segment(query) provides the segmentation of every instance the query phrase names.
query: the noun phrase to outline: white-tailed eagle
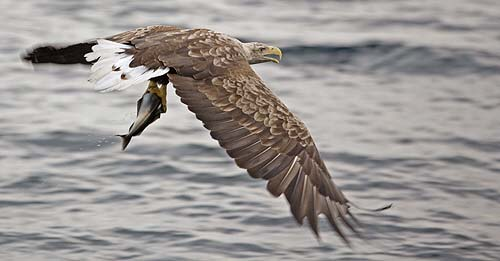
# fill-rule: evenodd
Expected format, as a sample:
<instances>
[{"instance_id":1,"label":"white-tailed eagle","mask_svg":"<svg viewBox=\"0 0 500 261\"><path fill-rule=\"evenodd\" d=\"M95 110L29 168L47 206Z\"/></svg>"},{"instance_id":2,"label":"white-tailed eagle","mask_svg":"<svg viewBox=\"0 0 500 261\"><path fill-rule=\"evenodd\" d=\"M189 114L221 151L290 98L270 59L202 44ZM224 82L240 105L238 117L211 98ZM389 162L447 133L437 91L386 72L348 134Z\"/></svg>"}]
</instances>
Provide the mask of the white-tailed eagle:
<instances>
[{"instance_id":1,"label":"white-tailed eagle","mask_svg":"<svg viewBox=\"0 0 500 261\"><path fill-rule=\"evenodd\" d=\"M180 98L204 125L239 167L246 169L252 177L268 180L267 188L276 198L284 193L295 219L301 224L306 217L314 234L318 236L318 215L324 214L333 228L345 242L349 242L339 224L343 224L357 234L358 223L350 211L351 203L333 181L307 128L272 92L249 65L266 62L279 62L281 51L276 47L254 42L243 43L232 37L206 29L183 29L171 26L150 26L121 33L104 39L62 47L45 46L36 48L26 55L25 59L33 63L92 64L90 81L94 83L97 90L104 91L120 90L142 82L150 81L150 85L164 85L171 82ZM162 91L159 96L167 95Z\"/></svg>"}]
</instances>

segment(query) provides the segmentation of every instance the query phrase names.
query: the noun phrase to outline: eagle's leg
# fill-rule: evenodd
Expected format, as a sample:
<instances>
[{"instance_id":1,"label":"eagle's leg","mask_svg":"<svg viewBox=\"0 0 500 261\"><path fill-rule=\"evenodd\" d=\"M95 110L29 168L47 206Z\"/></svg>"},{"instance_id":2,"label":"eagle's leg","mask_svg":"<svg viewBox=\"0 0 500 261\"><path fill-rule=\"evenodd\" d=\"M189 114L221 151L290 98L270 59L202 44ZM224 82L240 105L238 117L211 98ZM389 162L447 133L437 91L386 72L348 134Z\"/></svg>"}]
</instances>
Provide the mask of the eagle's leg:
<instances>
[{"instance_id":1,"label":"eagle's leg","mask_svg":"<svg viewBox=\"0 0 500 261\"><path fill-rule=\"evenodd\" d=\"M166 84L161 84L159 90L161 95L160 95L162 106L162 113L166 113L167 109L167 97Z\"/></svg>"},{"instance_id":2,"label":"eagle's leg","mask_svg":"<svg viewBox=\"0 0 500 261\"><path fill-rule=\"evenodd\" d=\"M167 109L167 104L166 93L167 95L166 89L166 85L160 83L160 88L158 88L158 83L154 81L149 81L149 84L147 88L145 93L152 93L156 95L161 99L162 109L161 113L165 113Z\"/></svg>"}]
</instances>

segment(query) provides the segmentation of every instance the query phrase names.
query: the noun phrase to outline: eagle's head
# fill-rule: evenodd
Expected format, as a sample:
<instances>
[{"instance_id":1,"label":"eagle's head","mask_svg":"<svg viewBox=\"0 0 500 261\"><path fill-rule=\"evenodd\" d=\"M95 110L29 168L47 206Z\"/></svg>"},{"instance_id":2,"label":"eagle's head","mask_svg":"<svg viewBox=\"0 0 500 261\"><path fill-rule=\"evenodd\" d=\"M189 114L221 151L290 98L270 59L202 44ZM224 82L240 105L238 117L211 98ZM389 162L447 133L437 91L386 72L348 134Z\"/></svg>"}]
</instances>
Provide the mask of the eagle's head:
<instances>
[{"instance_id":1,"label":"eagle's head","mask_svg":"<svg viewBox=\"0 0 500 261\"><path fill-rule=\"evenodd\" d=\"M276 47L267 45L262 43L254 42L248 43L243 43L243 47L245 54L245 56L250 64L254 64L268 62L272 62L279 63L281 59L282 53L280 49Z\"/></svg>"}]
</instances>

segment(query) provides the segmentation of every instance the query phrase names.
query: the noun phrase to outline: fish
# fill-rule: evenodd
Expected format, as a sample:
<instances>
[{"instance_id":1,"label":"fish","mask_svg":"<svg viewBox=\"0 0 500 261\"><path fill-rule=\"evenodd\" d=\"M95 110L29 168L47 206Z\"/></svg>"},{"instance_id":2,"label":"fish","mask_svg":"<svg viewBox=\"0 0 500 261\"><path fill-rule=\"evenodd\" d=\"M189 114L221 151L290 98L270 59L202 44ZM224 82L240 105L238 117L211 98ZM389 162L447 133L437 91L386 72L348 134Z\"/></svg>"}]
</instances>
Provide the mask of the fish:
<instances>
[{"instance_id":1,"label":"fish","mask_svg":"<svg viewBox=\"0 0 500 261\"><path fill-rule=\"evenodd\" d=\"M164 113L163 108L162 102L160 97L154 93L146 92L137 102L137 113L135 121L131 125L127 134L118 135L122 140L122 152L126 149L132 138L132 137L141 135L141 134L145 129L147 127L158 119L160 118L161 113Z\"/></svg>"}]
</instances>

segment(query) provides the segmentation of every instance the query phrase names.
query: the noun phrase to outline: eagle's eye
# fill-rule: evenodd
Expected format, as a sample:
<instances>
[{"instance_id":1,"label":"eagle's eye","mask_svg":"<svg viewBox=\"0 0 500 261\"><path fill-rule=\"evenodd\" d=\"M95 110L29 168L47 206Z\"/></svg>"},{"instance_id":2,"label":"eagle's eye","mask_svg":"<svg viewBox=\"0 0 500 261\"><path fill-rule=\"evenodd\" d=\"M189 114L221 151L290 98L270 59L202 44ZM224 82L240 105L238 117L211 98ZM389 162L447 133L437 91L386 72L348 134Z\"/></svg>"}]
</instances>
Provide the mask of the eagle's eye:
<instances>
[{"instance_id":1,"label":"eagle's eye","mask_svg":"<svg viewBox=\"0 0 500 261\"><path fill-rule=\"evenodd\" d=\"M265 47L261 47L260 46L259 51L263 52L266 48Z\"/></svg>"}]
</instances>

